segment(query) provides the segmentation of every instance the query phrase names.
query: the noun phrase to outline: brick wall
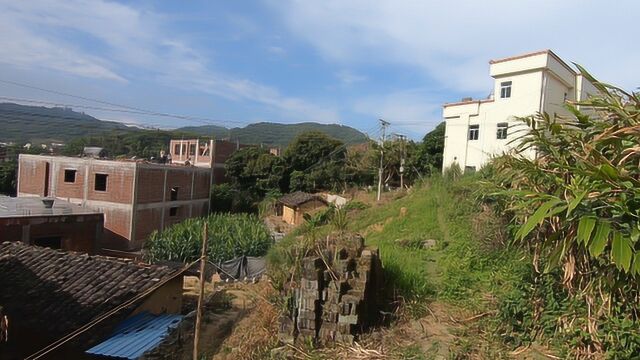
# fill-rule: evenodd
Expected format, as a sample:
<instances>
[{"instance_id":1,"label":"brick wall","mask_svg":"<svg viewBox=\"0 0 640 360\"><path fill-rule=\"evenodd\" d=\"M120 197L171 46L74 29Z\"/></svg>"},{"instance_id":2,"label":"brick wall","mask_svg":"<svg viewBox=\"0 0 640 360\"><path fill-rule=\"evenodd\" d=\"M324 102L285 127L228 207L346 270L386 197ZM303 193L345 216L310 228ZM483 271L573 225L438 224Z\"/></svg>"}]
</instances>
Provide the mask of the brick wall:
<instances>
[{"instance_id":1,"label":"brick wall","mask_svg":"<svg viewBox=\"0 0 640 360\"><path fill-rule=\"evenodd\" d=\"M104 247L121 250L135 250L140 248L151 232L181 221L190 217L203 216L208 212L208 202L210 183L210 171L206 169L187 167L145 164L76 158L25 155L20 157L20 169L19 190L22 195L43 195L45 190L46 162L50 164L49 186L50 195L80 203L104 213L104 222L105 232L102 243ZM96 190L96 173L107 175L106 191ZM65 182L65 170L76 170L75 182ZM171 204L171 188L178 188L176 204ZM170 216L170 207L178 207L176 215ZM193 188L193 199L201 199L191 204ZM166 208L162 220L162 207ZM135 197L134 202L134 184L136 184Z\"/></svg>"},{"instance_id":2,"label":"brick wall","mask_svg":"<svg viewBox=\"0 0 640 360\"><path fill-rule=\"evenodd\" d=\"M143 246L143 241L148 238L148 237L154 230L158 230L162 229L162 208L151 208L147 209L136 210L135 238L137 243L139 238L140 246ZM169 211L167 207L166 212Z\"/></svg>"},{"instance_id":3,"label":"brick wall","mask_svg":"<svg viewBox=\"0 0 640 360\"><path fill-rule=\"evenodd\" d=\"M193 199L208 199L210 191L210 178L211 176L209 172L199 171L195 173L194 186Z\"/></svg>"},{"instance_id":4,"label":"brick wall","mask_svg":"<svg viewBox=\"0 0 640 360\"><path fill-rule=\"evenodd\" d=\"M54 196L62 198L70 198L82 199L84 195L85 176L88 169L84 166L79 166L76 164L69 164L62 162L64 163L55 164L54 169L57 175L56 177L58 180L56 184L55 192ZM65 171L71 171L75 170L75 178L73 182L65 182Z\"/></svg>"},{"instance_id":5,"label":"brick wall","mask_svg":"<svg viewBox=\"0 0 640 360\"><path fill-rule=\"evenodd\" d=\"M154 169L140 168L138 171L138 176L137 199L136 203L141 204L157 202L163 202L165 170L163 169Z\"/></svg>"},{"instance_id":6,"label":"brick wall","mask_svg":"<svg viewBox=\"0 0 640 360\"><path fill-rule=\"evenodd\" d=\"M98 160L89 167L89 175L87 200L104 201L125 204L131 204L133 199L132 193L134 180L135 170L134 164L128 163L118 164L114 165L110 164L100 164ZM108 174L106 191L101 191L95 190L95 186L96 174Z\"/></svg>"},{"instance_id":7,"label":"brick wall","mask_svg":"<svg viewBox=\"0 0 640 360\"><path fill-rule=\"evenodd\" d=\"M93 215L59 216L43 217L22 217L4 218L0 219L0 242L7 241L22 241L24 236L30 243L34 243L37 239L45 237L61 237L61 249L72 251L84 252L94 254L103 235L103 218L101 214L95 214Z\"/></svg>"},{"instance_id":8,"label":"brick wall","mask_svg":"<svg viewBox=\"0 0 640 360\"><path fill-rule=\"evenodd\" d=\"M23 193L44 196L44 189L46 180L45 175L46 161L31 159L25 159L20 155L19 168L19 174L18 193Z\"/></svg>"}]
</instances>

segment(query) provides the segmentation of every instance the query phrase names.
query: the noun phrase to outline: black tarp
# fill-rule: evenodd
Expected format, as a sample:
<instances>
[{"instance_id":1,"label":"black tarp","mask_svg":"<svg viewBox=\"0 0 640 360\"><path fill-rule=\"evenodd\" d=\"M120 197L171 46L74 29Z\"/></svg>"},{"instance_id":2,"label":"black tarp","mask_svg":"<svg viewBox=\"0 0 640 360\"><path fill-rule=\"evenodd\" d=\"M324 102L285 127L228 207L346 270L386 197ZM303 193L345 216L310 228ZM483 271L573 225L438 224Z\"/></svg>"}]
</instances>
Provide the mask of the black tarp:
<instances>
[{"instance_id":1,"label":"black tarp","mask_svg":"<svg viewBox=\"0 0 640 360\"><path fill-rule=\"evenodd\" d=\"M243 256L217 264L218 270L221 280L235 280L254 279L261 277L266 271L266 262L265 258L259 257L251 257Z\"/></svg>"}]
</instances>

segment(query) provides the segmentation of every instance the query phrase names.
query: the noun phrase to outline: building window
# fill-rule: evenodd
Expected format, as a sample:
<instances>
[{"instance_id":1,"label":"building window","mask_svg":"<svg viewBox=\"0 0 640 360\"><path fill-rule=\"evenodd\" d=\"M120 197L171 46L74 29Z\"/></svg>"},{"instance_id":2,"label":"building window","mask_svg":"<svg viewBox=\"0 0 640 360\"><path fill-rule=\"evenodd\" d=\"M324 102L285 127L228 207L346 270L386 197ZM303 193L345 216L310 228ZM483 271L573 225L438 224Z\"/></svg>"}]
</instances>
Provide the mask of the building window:
<instances>
[{"instance_id":1,"label":"building window","mask_svg":"<svg viewBox=\"0 0 640 360\"><path fill-rule=\"evenodd\" d=\"M507 136L508 132L507 131L508 127L508 123L504 122L502 123L498 123L497 126L497 131L496 138L499 139L507 139Z\"/></svg>"},{"instance_id":2,"label":"building window","mask_svg":"<svg viewBox=\"0 0 640 360\"><path fill-rule=\"evenodd\" d=\"M95 191L106 191L107 189L108 175L106 174L95 174L95 185L94 187Z\"/></svg>"},{"instance_id":3,"label":"building window","mask_svg":"<svg viewBox=\"0 0 640 360\"><path fill-rule=\"evenodd\" d=\"M476 171L476 167L474 166L465 166L464 173L475 173Z\"/></svg>"},{"instance_id":4,"label":"building window","mask_svg":"<svg viewBox=\"0 0 640 360\"><path fill-rule=\"evenodd\" d=\"M76 178L76 170L70 169L65 169L64 172L64 182L67 183L74 183Z\"/></svg>"},{"instance_id":5,"label":"building window","mask_svg":"<svg viewBox=\"0 0 640 360\"><path fill-rule=\"evenodd\" d=\"M478 140L479 136L479 125L470 125L469 128L469 132L468 139L471 140Z\"/></svg>"},{"instance_id":6,"label":"building window","mask_svg":"<svg viewBox=\"0 0 640 360\"><path fill-rule=\"evenodd\" d=\"M501 86L500 97L503 98L510 98L511 96L511 89L512 83L511 81L507 81L505 82L501 82Z\"/></svg>"},{"instance_id":7,"label":"building window","mask_svg":"<svg viewBox=\"0 0 640 360\"><path fill-rule=\"evenodd\" d=\"M177 216L178 208L179 207L171 207L169 213L170 216L173 217Z\"/></svg>"},{"instance_id":8,"label":"building window","mask_svg":"<svg viewBox=\"0 0 640 360\"><path fill-rule=\"evenodd\" d=\"M177 155L180 153L180 146L179 144L175 144L174 147L174 154Z\"/></svg>"},{"instance_id":9,"label":"building window","mask_svg":"<svg viewBox=\"0 0 640 360\"><path fill-rule=\"evenodd\" d=\"M196 150L196 145L194 144L190 144L189 147L189 155L194 156L195 156Z\"/></svg>"},{"instance_id":10,"label":"building window","mask_svg":"<svg viewBox=\"0 0 640 360\"><path fill-rule=\"evenodd\" d=\"M171 201L175 201L178 200L178 195L179 187L173 187L171 188L170 199Z\"/></svg>"},{"instance_id":11,"label":"building window","mask_svg":"<svg viewBox=\"0 0 640 360\"><path fill-rule=\"evenodd\" d=\"M46 247L56 249L61 249L62 242L62 238L59 236L46 236L48 237L43 237L37 238L33 240L33 245L42 247Z\"/></svg>"}]
</instances>

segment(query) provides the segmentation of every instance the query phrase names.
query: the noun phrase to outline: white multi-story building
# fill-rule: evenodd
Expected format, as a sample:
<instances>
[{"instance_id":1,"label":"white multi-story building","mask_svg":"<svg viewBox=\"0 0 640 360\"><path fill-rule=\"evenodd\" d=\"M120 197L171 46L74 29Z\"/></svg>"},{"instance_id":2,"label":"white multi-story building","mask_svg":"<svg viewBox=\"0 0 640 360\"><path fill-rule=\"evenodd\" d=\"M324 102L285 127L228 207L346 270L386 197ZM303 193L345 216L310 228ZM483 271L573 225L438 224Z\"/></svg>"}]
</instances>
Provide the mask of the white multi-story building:
<instances>
[{"instance_id":1,"label":"white multi-story building","mask_svg":"<svg viewBox=\"0 0 640 360\"><path fill-rule=\"evenodd\" d=\"M569 114L564 107L565 101L583 100L597 91L590 82L550 50L545 50L523 55L490 61L490 75L495 79L492 95L486 99L476 100L467 97L460 102L444 104L443 114L446 124L445 141L443 159L443 170L456 163L464 170L475 170L480 168L490 160L493 156L508 152L518 145L517 138L527 126L517 118L538 113L559 114ZM526 156L535 156L532 149Z\"/></svg>"}]
</instances>

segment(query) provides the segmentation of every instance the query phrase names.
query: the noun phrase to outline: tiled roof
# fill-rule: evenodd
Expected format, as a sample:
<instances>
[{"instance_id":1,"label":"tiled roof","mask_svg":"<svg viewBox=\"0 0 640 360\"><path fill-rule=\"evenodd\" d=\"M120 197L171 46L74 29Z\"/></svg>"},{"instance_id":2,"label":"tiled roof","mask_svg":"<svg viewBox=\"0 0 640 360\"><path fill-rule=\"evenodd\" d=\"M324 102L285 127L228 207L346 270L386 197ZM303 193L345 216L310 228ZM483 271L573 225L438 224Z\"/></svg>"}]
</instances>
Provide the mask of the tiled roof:
<instances>
[{"instance_id":1,"label":"tiled roof","mask_svg":"<svg viewBox=\"0 0 640 360\"><path fill-rule=\"evenodd\" d=\"M319 200L324 201L321 198L313 194L305 193L307 192L295 191L297 192L290 193L283 196L278 200L285 205L290 206L298 206L312 200Z\"/></svg>"},{"instance_id":2,"label":"tiled roof","mask_svg":"<svg viewBox=\"0 0 640 360\"><path fill-rule=\"evenodd\" d=\"M4 312L12 319L13 323L19 323L25 327L49 332L55 336L67 333L83 325L102 313L112 309L146 290L175 273L175 269L163 266L137 264L114 258L59 251L51 249L25 245L19 242L5 242L0 244L0 290L0 303L4 308Z\"/></svg>"}]
</instances>

